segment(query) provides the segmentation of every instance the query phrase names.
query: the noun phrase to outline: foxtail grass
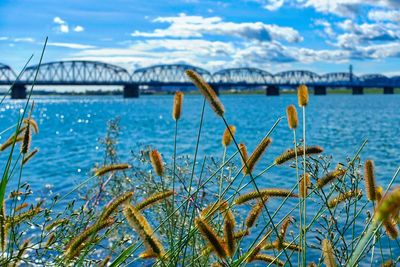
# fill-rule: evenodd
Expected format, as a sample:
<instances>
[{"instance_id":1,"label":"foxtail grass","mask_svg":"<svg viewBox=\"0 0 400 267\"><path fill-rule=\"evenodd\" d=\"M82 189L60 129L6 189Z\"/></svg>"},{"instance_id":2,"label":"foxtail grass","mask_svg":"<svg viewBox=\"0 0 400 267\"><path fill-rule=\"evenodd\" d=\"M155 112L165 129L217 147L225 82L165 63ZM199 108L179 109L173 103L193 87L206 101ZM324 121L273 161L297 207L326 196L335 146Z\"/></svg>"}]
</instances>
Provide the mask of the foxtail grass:
<instances>
[{"instance_id":1,"label":"foxtail grass","mask_svg":"<svg viewBox=\"0 0 400 267\"><path fill-rule=\"evenodd\" d=\"M362 194L361 190L351 190L344 193L340 193L340 194L333 198L329 201L328 206L329 208L333 208L337 206L339 204L350 199L360 197Z\"/></svg>"},{"instance_id":2,"label":"foxtail grass","mask_svg":"<svg viewBox=\"0 0 400 267\"><path fill-rule=\"evenodd\" d=\"M114 164L112 165L104 166L96 170L94 174L96 176L100 176L104 175L108 173L117 171L126 170L131 168L131 165L127 164Z\"/></svg>"},{"instance_id":3,"label":"foxtail grass","mask_svg":"<svg viewBox=\"0 0 400 267\"><path fill-rule=\"evenodd\" d=\"M115 213L121 205L122 205L126 202L129 202L133 195L133 192L126 192L115 199L108 204L103 210L100 216L99 221L106 220L108 220L113 213Z\"/></svg>"},{"instance_id":4,"label":"foxtail grass","mask_svg":"<svg viewBox=\"0 0 400 267\"><path fill-rule=\"evenodd\" d=\"M325 265L328 267L335 267L337 266L335 258L333 249L331 243L328 239L324 239L322 242L322 251Z\"/></svg>"},{"instance_id":5,"label":"foxtail grass","mask_svg":"<svg viewBox=\"0 0 400 267\"><path fill-rule=\"evenodd\" d=\"M229 129L230 130L226 129L225 130L222 137L222 144L225 148L226 147L230 145L232 141L232 137L230 133L235 134L236 130L236 127L233 125L229 125Z\"/></svg>"},{"instance_id":6,"label":"foxtail grass","mask_svg":"<svg viewBox=\"0 0 400 267\"><path fill-rule=\"evenodd\" d=\"M295 159L297 152L297 155L310 155L319 154L323 152L323 150L321 147L317 146L310 146L305 148L299 147L295 150L296 149L289 149L279 156L274 160L275 164L279 165L284 164L284 163L293 159Z\"/></svg>"},{"instance_id":7,"label":"foxtail grass","mask_svg":"<svg viewBox=\"0 0 400 267\"><path fill-rule=\"evenodd\" d=\"M146 209L155 204L165 199L174 195L174 191L170 190L167 190L163 192L156 193L146 198L134 207L138 210L139 211Z\"/></svg>"},{"instance_id":8,"label":"foxtail grass","mask_svg":"<svg viewBox=\"0 0 400 267\"><path fill-rule=\"evenodd\" d=\"M268 188L267 189L263 189L259 190L259 192L255 191L243 194L234 200L234 204L237 205L243 204L249 201L257 199L261 199L265 200L271 197L298 197L298 195L293 193L288 190L284 189Z\"/></svg>"},{"instance_id":9,"label":"foxtail grass","mask_svg":"<svg viewBox=\"0 0 400 267\"><path fill-rule=\"evenodd\" d=\"M40 149L36 148L32 150L23 158L22 165L24 165L34 157L39 151L39 150Z\"/></svg>"},{"instance_id":10,"label":"foxtail grass","mask_svg":"<svg viewBox=\"0 0 400 267\"><path fill-rule=\"evenodd\" d=\"M336 180L344 176L346 172L346 170L339 166L333 171L329 172L325 175L316 181L316 186L321 189L322 188Z\"/></svg>"},{"instance_id":11,"label":"foxtail grass","mask_svg":"<svg viewBox=\"0 0 400 267\"><path fill-rule=\"evenodd\" d=\"M376 200L376 192L375 183L376 185L374 169L374 164L372 160L368 160L365 162L364 169L364 175L365 183L366 193L368 200L372 201Z\"/></svg>"},{"instance_id":12,"label":"foxtail grass","mask_svg":"<svg viewBox=\"0 0 400 267\"><path fill-rule=\"evenodd\" d=\"M64 252L64 257L68 260L70 260L78 256L82 251L82 250L89 244L85 243L91 236L96 234L97 233L101 230L110 226L114 223L114 219L108 219L100 222L93 225L89 227L76 237L71 240L67 245Z\"/></svg>"},{"instance_id":13,"label":"foxtail grass","mask_svg":"<svg viewBox=\"0 0 400 267\"><path fill-rule=\"evenodd\" d=\"M246 163L245 170L245 175L252 173L257 163L262 157L266 150L268 148L272 141L272 139L268 137L265 137L258 145L251 155L248 159Z\"/></svg>"},{"instance_id":14,"label":"foxtail grass","mask_svg":"<svg viewBox=\"0 0 400 267\"><path fill-rule=\"evenodd\" d=\"M130 225L137 233L143 241L147 252L150 252L154 254L158 257L162 257L164 253L164 248L158 238L154 235L154 231L150 225L145 217L133 206L129 204L125 204L124 209L124 214L127 220Z\"/></svg>"},{"instance_id":15,"label":"foxtail grass","mask_svg":"<svg viewBox=\"0 0 400 267\"><path fill-rule=\"evenodd\" d=\"M158 176L163 176L164 172L164 165L161 154L156 150L152 150L151 152L150 150L150 157L151 163L155 172Z\"/></svg>"},{"instance_id":16,"label":"foxtail grass","mask_svg":"<svg viewBox=\"0 0 400 267\"><path fill-rule=\"evenodd\" d=\"M184 93L179 91L175 93L174 100L172 116L175 121L179 120L181 116L184 94Z\"/></svg>"},{"instance_id":17,"label":"foxtail grass","mask_svg":"<svg viewBox=\"0 0 400 267\"><path fill-rule=\"evenodd\" d=\"M217 115L222 117L224 115L225 109L214 90L211 87L199 74L192 70L188 70L187 69L186 74L202 94L209 103L213 110Z\"/></svg>"},{"instance_id":18,"label":"foxtail grass","mask_svg":"<svg viewBox=\"0 0 400 267\"><path fill-rule=\"evenodd\" d=\"M215 232L211 227L205 220L200 217L197 217L195 221L196 226L199 231L203 237L213 249L213 250L219 258L223 259L227 257L228 256L228 252L226 246L223 241Z\"/></svg>"}]
</instances>

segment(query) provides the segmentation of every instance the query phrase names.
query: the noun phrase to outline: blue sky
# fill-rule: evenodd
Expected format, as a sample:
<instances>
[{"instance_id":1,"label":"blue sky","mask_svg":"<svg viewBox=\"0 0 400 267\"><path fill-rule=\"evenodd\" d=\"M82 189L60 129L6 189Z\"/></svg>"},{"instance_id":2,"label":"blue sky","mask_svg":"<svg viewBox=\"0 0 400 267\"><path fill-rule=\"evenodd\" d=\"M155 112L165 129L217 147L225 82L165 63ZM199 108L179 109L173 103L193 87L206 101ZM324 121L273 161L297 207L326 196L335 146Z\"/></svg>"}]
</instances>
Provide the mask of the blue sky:
<instances>
[{"instance_id":1,"label":"blue sky","mask_svg":"<svg viewBox=\"0 0 400 267\"><path fill-rule=\"evenodd\" d=\"M273 73L294 69L305 69L319 73L347 71L349 64L353 64L356 74L374 73L379 72L389 76L400 75L400 0L246 0L224 1L198 0L47 0L0 0L0 62L11 66L18 72L28 57L33 53L37 62L44 39L48 36L49 42L44 61L70 60L74 59L103 61L121 66L131 70L156 64L187 63L215 71L223 68L248 66L261 68Z\"/></svg>"}]
</instances>

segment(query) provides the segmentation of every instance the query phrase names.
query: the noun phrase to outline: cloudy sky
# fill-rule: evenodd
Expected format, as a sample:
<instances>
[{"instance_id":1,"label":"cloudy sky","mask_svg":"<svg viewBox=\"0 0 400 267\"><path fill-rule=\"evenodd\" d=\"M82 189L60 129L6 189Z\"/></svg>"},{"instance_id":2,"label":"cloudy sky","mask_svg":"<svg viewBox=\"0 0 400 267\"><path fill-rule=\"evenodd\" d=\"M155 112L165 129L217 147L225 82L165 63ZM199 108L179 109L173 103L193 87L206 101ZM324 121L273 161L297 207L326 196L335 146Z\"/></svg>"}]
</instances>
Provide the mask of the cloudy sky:
<instances>
[{"instance_id":1,"label":"cloudy sky","mask_svg":"<svg viewBox=\"0 0 400 267\"><path fill-rule=\"evenodd\" d=\"M304 69L321 73L341 71L347 71L349 64L353 64L356 74L374 73L378 72L388 75L400 75L400 0L228 0L224 1L200 0L0 0L0 62L11 66L17 71L21 68L28 57L34 52L36 63L44 40L47 35L49 40L45 61L69 60L75 59L104 61L131 69L158 64L185 63L195 65L214 71L222 68L248 66L261 68L273 73L293 69Z\"/></svg>"}]
</instances>

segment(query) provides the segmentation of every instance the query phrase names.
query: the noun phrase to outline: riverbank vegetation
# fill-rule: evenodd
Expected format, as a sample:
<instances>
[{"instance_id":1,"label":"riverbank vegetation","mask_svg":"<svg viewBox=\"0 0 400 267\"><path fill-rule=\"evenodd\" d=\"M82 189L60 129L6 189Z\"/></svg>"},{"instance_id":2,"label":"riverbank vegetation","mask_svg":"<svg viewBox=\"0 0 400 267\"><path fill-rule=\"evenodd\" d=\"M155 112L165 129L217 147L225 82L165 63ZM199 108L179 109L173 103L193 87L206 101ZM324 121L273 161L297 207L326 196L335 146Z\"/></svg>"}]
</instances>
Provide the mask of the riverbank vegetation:
<instances>
[{"instance_id":1,"label":"riverbank vegetation","mask_svg":"<svg viewBox=\"0 0 400 267\"><path fill-rule=\"evenodd\" d=\"M254 136L260 143L253 151L247 151L246 140L237 140L234 133L240 129L229 123L230 110L226 110L221 101L208 84L195 71L187 71L186 75L192 80L204 98L194 140L196 147L192 155L179 155L180 118L185 115L184 93L177 92L171 102L171 118L175 132L174 136L164 136L175 140L171 151L159 151L156 144L149 144L138 153L132 152L129 162L122 162L118 147L120 129L118 119L109 121L107 133L101 142L105 156L96 164L86 180L80 182L66 194L38 197L31 191L24 166L28 164L42 164L35 161L35 154L41 152L35 146L35 136L40 130L33 115L34 103L29 97L17 123L4 131L10 137L1 146L2 153L9 153L8 161L3 163L3 172L0 187L0 235L1 253L0 262L2 266L34 265L47 266L227 266L261 265L276 266L356 266L360 263L370 265L395 266L399 259L400 246L397 238L400 207L400 187L396 186L400 167L387 184L382 183L373 161L361 158L360 154L368 142L363 140L355 153L334 167L333 156L324 154L323 148L307 138L306 124L309 89L305 85L298 87L298 102L291 105L263 136ZM212 112L227 128L221 135L222 158L211 155L199 159L198 148L205 143L203 121L205 112ZM293 138L293 147L283 148L281 156L272 159L268 153L269 147L275 145L271 135L281 123L287 123L293 134L285 138ZM276 187L274 173L277 168L287 168L293 182L289 188ZM11 180L16 186L10 189Z\"/></svg>"}]
</instances>

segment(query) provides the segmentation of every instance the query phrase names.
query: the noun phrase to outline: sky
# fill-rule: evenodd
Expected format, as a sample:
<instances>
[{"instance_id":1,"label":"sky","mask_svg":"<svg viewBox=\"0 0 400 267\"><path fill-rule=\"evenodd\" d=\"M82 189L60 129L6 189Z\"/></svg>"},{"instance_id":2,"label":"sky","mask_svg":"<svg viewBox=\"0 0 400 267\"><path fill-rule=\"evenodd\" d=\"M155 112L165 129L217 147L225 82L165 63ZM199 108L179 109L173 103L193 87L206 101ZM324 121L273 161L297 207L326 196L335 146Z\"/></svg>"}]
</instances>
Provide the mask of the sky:
<instances>
[{"instance_id":1,"label":"sky","mask_svg":"<svg viewBox=\"0 0 400 267\"><path fill-rule=\"evenodd\" d=\"M347 71L352 63L355 74L379 73L389 76L400 75L400 0L231 0L221 1L199 0L16 0L0 0L0 63L10 65L16 72L20 71L30 55L34 54L33 64L38 62L44 39L48 36L48 46L45 53L44 62L64 60L95 60L122 66L130 71L157 64L167 64L184 63L204 68L212 72L225 68L244 67L257 67L273 73L297 69L313 71L320 74Z\"/></svg>"}]
</instances>

